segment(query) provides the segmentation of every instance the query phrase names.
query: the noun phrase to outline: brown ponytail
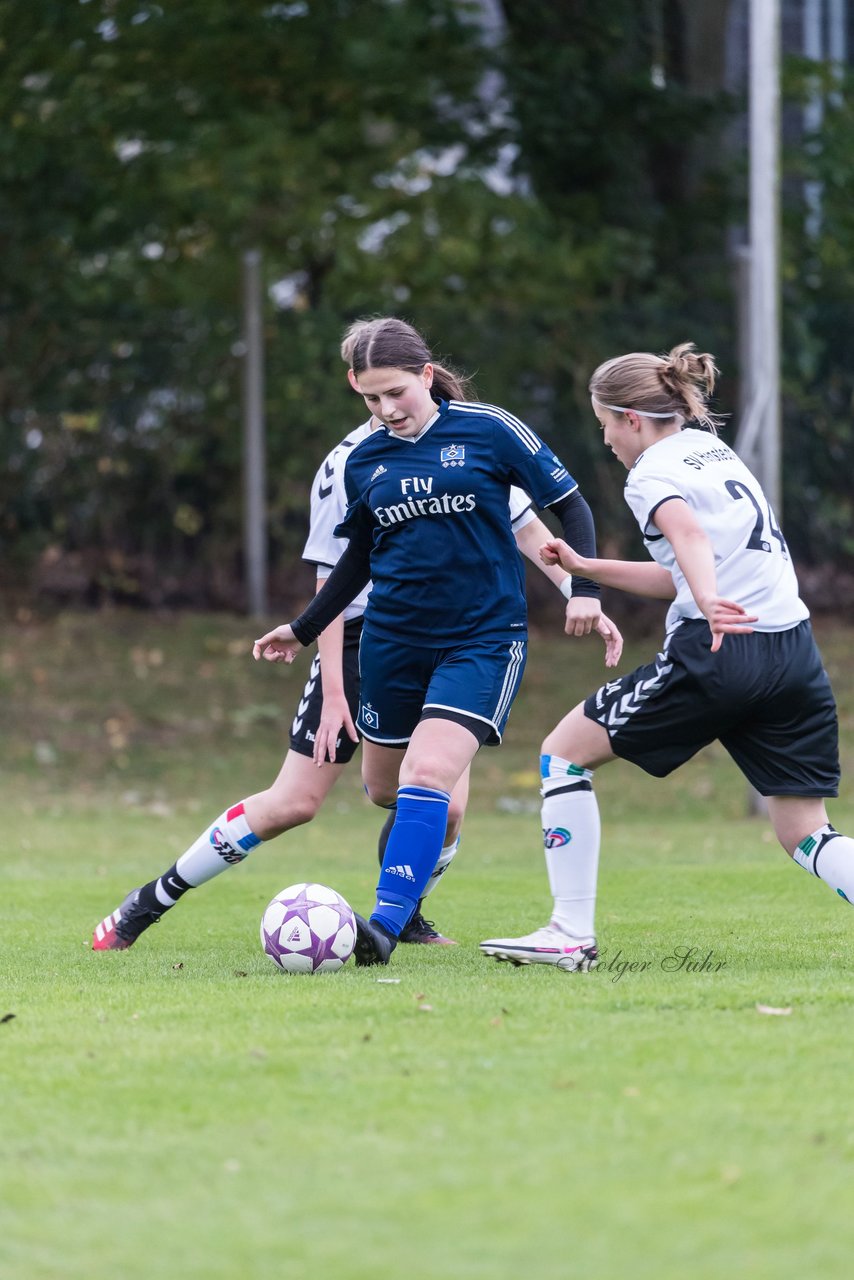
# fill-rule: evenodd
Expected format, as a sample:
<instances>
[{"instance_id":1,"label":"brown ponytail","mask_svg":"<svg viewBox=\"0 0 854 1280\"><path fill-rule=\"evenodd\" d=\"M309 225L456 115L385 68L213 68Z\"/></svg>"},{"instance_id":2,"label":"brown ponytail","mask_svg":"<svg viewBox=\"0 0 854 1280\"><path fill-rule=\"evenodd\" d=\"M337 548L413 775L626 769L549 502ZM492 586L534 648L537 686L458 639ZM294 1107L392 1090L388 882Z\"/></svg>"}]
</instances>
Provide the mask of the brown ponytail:
<instances>
[{"instance_id":1,"label":"brown ponytail","mask_svg":"<svg viewBox=\"0 0 854 1280\"><path fill-rule=\"evenodd\" d=\"M394 317L382 317L372 320L354 322L347 333L354 335L350 352L352 369L357 379L360 373L370 368L396 368L419 375L427 362L433 365L434 375L431 389L434 397L449 400L466 400L471 398L470 379L437 362L423 338L412 326Z\"/></svg>"}]
</instances>

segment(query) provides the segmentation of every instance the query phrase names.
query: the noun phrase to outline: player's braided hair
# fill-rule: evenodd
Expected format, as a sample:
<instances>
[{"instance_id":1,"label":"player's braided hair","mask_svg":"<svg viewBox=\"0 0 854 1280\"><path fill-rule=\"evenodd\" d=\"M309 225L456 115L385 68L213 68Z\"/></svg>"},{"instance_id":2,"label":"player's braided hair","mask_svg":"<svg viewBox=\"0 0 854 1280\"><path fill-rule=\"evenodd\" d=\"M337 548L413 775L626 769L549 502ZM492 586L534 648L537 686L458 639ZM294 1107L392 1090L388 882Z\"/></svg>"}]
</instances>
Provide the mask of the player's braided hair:
<instances>
[{"instance_id":1,"label":"player's braided hair","mask_svg":"<svg viewBox=\"0 0 854 1280\"><path fill-rule=\"evenodd\" d=\"M345 336L345 344L351 336L350 363L356 378L368 368L393 368L419 374L427 363L433 364L434 374L432 388L434 398L464 400L472 398L470 380L465 376L437 362L423 338L411 325L395 317L381 317L368 320L358 321L351 325Z\"/></svg>"},{"instance_id":2,"label":"player's braided hair","mask_svg":"<svg viewBox=\"0 0 854 1280\"><path fill-rule=\"evenodd\" d=\"M638 351L606 361L596 369L589 382L589 391L601 405L633 409L641 414L668 415L695 423L715 434L722 420L721 416L710 411L707 402L713 391L718 371L712 354L695 352L694 343L681 343L663 357Z\"/></svg>"}]
</instances>

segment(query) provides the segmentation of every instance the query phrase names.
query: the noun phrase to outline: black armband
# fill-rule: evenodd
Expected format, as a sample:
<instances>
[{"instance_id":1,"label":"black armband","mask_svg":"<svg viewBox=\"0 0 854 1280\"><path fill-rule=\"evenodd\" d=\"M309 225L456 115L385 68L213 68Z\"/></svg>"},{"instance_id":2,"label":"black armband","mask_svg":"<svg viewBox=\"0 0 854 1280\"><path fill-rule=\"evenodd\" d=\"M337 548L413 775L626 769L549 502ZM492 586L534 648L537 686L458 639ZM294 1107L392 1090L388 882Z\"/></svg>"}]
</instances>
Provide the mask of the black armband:
<instances>
[{"instance_id":1,"label":"black armband","mask_svg":"<svg viewBox=\"0 0 854 1280\"><path fill-rule=\"evenodd\" d=\"M596 543L595 528L592 513L586 501L577 489L551 505L550 509L554 511L560 520L565 541L578 553L587 558L596 558ZM599 597L601 593L600 585L592 580L574 575L572 579L572 596Z\"/></svg>"}]
</instances>

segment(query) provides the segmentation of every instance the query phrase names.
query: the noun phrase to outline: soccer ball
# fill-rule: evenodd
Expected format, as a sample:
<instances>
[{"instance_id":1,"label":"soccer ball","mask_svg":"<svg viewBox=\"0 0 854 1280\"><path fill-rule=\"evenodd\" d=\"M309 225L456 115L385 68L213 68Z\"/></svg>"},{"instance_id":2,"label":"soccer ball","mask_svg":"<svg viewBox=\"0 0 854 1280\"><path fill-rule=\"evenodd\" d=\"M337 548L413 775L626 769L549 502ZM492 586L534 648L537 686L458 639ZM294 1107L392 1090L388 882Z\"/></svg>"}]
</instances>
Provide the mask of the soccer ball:
<instances>
[{"instance_id":1,"label":"soccer ball","mask_svg":"<svg viewBox=\"0 0 854 1280\"><path fill-rule=\"evenodd\" d=\"M356 934L354 913L348 903L333 889L317 883L299 883L284 889L271 900L262 917L260 930L261 944L267 955L283 970L290 973L332 972L341 968L353 952Z\"/></svg>"}]
</instances>

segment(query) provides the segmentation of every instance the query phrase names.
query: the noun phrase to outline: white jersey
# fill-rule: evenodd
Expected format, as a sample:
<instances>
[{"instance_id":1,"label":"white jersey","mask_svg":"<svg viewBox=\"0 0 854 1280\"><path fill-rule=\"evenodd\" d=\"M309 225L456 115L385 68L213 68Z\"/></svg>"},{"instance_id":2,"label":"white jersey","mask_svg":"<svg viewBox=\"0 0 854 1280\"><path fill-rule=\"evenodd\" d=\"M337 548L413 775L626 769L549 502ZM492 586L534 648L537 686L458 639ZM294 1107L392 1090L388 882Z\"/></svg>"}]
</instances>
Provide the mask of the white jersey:
<instances>
[{"instance_id":1,"label":"white jersey","mask_svg":"<svg viewBox=\"0 0 854 1280\"><path fill-rule=\"evenodd\" d=\"M352 431L332 449L316 473L312 485L310 503L310 528L302 559L316 566L318 577L327 578L347 547L347 540L335 537L333 531L344 518L348 507L344 482L345 463L351 450L372 432L370 420ZM514 534L531 522L536 516L531 500L525 492L516 486L511 486L509 497L510 519ZM371 586L369 582L362 592L345 608L344 615L345 621L360 617L364 613Z\"/></svg>"},{"instance_id":2,"label":"white jersey","mask_svg":"<svg viewBox=\"0 0 854 1280\"><path fill-rule=\"evenodd\" d=\"M659 440L641 454L629 473L624 494L638 522L650 555L672 574L677 594L667 616L668 632L683 619L703 616L676 561L672 546L653 524L656 511L664 503L677 497L685 500L709 538L714 552L718 594L739 604L758 619L752 626L758 631L780 631L792 628L810 615L799 595L798 584L785 541L761 485L728 445L703 430L689 428Z\"/></svg>"},{"instance_id":3,"label":"white jersey","mask_svg":"<svg viewBox=\"0 0 854 1280\"><path fill-rule=\"evenodd\" d=\"M316 565L318 577L327 578L347 547L347 540L334 537L333 529L343 520L347 507L343 478L346 459L352 448L371 434L371 419L349 433L342 441L331 450L315 475L311 490L309 535L303 551L303 560ZM364 614L370 587L370 582L344 610L345 622Z\"/></svg>"}]
</instances>

